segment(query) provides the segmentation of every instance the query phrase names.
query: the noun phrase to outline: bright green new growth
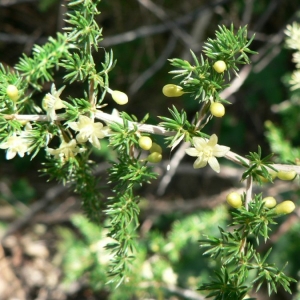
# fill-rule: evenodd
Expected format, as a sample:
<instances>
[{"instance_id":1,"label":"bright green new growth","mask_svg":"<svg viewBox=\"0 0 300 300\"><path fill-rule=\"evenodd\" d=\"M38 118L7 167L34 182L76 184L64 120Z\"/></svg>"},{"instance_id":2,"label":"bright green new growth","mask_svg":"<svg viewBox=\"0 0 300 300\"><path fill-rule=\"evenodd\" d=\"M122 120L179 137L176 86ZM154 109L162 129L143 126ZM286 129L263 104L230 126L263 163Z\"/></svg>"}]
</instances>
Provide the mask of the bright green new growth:
<instances>
[{"instance_id":1,"label":"bright green new growth","mask_svg":"<svg viewBox=\"0 0 300 300\"><path fill-rule=\"evenodd\" d=\"M242 207L233 213L234 231L226 231L220 228L220 238L208 237L199 241L202 247L208 248L205 253L221 262L222 266L212 281L199 287L218 299L241 299L257 284L257 289L266 281L270 293L277 290L277 284L290 292L289 285L292 280L275 266L266 262L271 248L263 258L255 249L255 245L249 243L249 237L254 235L257 243L268 238L270 227L277 215L274 211L265 207L260 195L251 196L252 180L261 182L261 176L272 181L269 170L278 170L272 166L271 155L261 159L261 149L243 158L229 152L229 147L217 145L217 135L208 135L203 130L212 117L209 109L212 102L229 103L220 97L220 92L229 85L225 79L230 79L230 72L237 73L238 65L250 63L248 55L254 53L249 47L254 37L248 40L246 27L239 28L235 34L233 26L229 29L221 25L216 32L216 39L208 39L199 60L192 51L193 63L177 58L169 60L174 69L170 73L180 80L180 95L187 94L201 106L193 121L188 121L186 112L175 108L169 109L171 116L161 116L160 126L144 127L146 119L139 123L135 117L123 112L116 118L100 110L105 107L107 91L120 104L127 104L128 96L122 92L110 88L109 75L115 64L112 52L106 53L101 66L96 66L93 57L94 51L104 51L101 46L102 34L95 18L100 12L96 9L100 1L68 1L65 34L58 34L56 39L52 38L43 46L34 46L32 57L23 56L13 72L1 65L0 74L0 148L7 150L7 160L18 155L22 157L27 153L33 157L43 148L46 152L46 160L42 172L50 178L69 185L81 196L83 208L88 218L96 224L87 223L85 219L73 219L82 232L85 225L94 230L94 224L100 225L104 213L107 218L105 230L99 232L99 239L105 231L108 242L105 247L110 254L110 263L106 269L109 279L101 271L98 278L104 278L118 286L127 279L134 278L133 269L135 256L142 259L137 252L137 230L139 226L139 197L136 193L138 187L157 177L147 162L158 162L161 158L161 148L157 147L145 160L141 158L142 151L139 146L139 138L143 131L165 135L165 141L172 150L182 141L191 142L194 147L187 149L187 154L197 157L194 166L198 168L205 167L207 163L218 173L221 167L215 157L225 157L246 168L242 177L248 184ZM112 194L104 206L99 182L94 173L94 164L90 157L94 147L99 149L103 138L109 139L109 144L117 156L108 169L108 181ZM67 95L66 89L74 84L82 84L82 94L77 98ZM34 102L34 95L40 93L47 82L52 90L44 96L42 106ZM54 76L58 69L63 72L64 86L54 86ZM215 61L225 61L226 71L218 73L213 66ZM17 88L18 96L12 97L7 94L7 87L12 85ZM257 275L254 281L248 281L248 272L255 269ZM156 243L151 250L159 252L160 244ZM173 235L173 242L181 243ZM25 127L20 121L28 121ZM174 252L174 261L179 254ZM100 124L99 119L109 125ZM85 245L80 244L78 248L83 249ZM88 232L83 232L88 239Z\"/></svg>"}]
</instances>

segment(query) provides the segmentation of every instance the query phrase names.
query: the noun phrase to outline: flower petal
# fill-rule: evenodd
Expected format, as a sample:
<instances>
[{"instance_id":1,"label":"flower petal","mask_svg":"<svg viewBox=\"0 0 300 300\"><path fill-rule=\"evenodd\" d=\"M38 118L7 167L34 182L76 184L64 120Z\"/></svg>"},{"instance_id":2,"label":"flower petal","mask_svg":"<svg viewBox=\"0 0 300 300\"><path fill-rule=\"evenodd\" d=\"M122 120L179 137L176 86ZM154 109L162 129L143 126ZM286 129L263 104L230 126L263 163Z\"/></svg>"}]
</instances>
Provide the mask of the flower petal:
<instances>
[{"instance_id":1,"label":"flower petal","mask_svg":"<svg viewBox=\"0 0 300 300\"><path fill-rule=\"evenodd\" d=\"M211 136L208 142L207 143L208 146L215 147L217 145L218 139L217 135L215 134L211 135Z\"/></svg>"},{"instance_id":2,"label":"flower petal","mask_svg":"<svg viewBox=\"0 0 300 300\"><path fill-rule=\"evenodd\" d=\"M223 157L224 156L229 152L230 148L230 147L218 145L216 145L215 147L214 145L213 152L213 156L219 157Z\"/></svg>"},{"instance_id":3,"label":"flower petal","mask_svg":"<svg viewBox=\"0 0 300 300\"><path fill-rule=\"evenodd\" d=\"M219 163L215 157L211 157L208 159L208 163L213 170L218 173L220 172L220 167Z\"/></svg>"},{"instance_id":4,"label":"flower petal","mask_svg":"<svg viewBox=\"0 0 300 300\"><path fill-rule=\"evenodd\" d=\"M206 147L207 143L207 140L203 138L197 137L193 137L193 143L196 149L200 151L205 147Z\"/></svg>"},{"instance_id":5,"label":"flower petal","mask_svg":"<svg viewBox=\"0 0 300 300\"><path fill-rule=\"evenodd\" d=\"M189 148L185 150L186 154L190 155L191 156L199 156L199 154L200 154L198 150L194 148Z\"/></svg>"},{"instance_id":6,"label":"flower petal","mask_svg":"<svg viewBox=\"0 0 300 300\"><path fill-rule=\"evenodd\" d=\"M8 149L6 155L6 159L9 160L15 157L17 153L17 152L10 149Z\"/></svg>"},{"instance_id":7,"label":"flower petal","mask_svg":"<svg viewBox=\"0 0 300 300\"><path fill-rule=\"evenodd\" d=\"M94 123L93 120L92 121L89 117L82 115L80 115L79 118L79 127L86 126Z\"/></svg>"},{"instance_id":8,"label":"flower petal","mask_svg":"<svg viewBox=\"0 0 300 300\"><path fill-rule=\"evenodd\" d=\"M77 122L71 122L68 124L70 128L76 131L79 131L79 127Z\"/></svg>"},{"instance_id":9,"label":"flower petal","mask_svg":"<svg viewBox=\"0 0 300 300\"><path fill-rule=\"evenodd\" d=\"M84 143L88 140L88 136L83 132L81 132L77 134L76 139L79 143Z\"/></svg>"},{"instance_id":10,"label":"flower petal","mask_svg":"<svg viewBox=\"0 0 300 300\"><path fill-rule=\"evenodd\" d=\"M4 142L0 144L0 149L5 149L9 148L9 146L8 142Z\"/></svg>"},{"instance_id":11,"label":"flower petal","mask_svg":"<svg viewBox=\"0 0 300 300\"><path fill-rule=\"evenodd\" d=\"M93 146L99 149L101 148L101 145L98 138L94 135L92 135L89 139L89 140Z\"/></svg>"},{"instance_id":12,"label":"flower petal","mask_svg":"<svg viewBox=\"0 0 300 300\"><path fill-rule=\"evenodd\" d=\"M206 159L201 156L202 157L198 157L196 161L194 162L193 167L194 169L201 168L205 167L207 164L207 159Z\"/></svg>"}]
</instances>

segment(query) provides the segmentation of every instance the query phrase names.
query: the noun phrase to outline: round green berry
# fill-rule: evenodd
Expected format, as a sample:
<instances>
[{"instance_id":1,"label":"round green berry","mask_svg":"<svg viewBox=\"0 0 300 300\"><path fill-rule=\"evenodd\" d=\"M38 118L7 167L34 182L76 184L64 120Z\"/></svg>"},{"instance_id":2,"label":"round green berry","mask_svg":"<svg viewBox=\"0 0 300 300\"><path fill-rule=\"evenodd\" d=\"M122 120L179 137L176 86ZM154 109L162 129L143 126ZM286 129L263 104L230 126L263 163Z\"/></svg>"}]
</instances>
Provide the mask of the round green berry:
<instances>
[{"instance_id":1,"label":"round green berry","mask_svg":"<svg viewBox=\"0 0 300 300\"><path fill-rule=\"evenodd\" d=\"M140 147L145 150L149 150L152 146L152 139L150 137L146 136L142 136L140 137L138 142Z\"/></svg>"},{"instance_id":2,"label":"round green berry","mask_svg":"<svg viewBox=\"0 0 300 300\"><path fill-rule=\"evenodd\" d=\"M213 116L218 117L223 117L225 113L225 108L223 104L218 102L213 102L210 107L210 111Z\"/></svg>"},{"instance_id":3,"label":"round green berry","mask_svg":"<svg viewBox=\"0 0 300 300\"><path fill-rule=\"evenodd\" d=\"M161 146L156 143L152 143L152 145L150 149L149 148L150 153L156 152L161 154L162 153L162 149Z\"/></svg>"},{"instance_id":4,"label":"round green berry","mask_svg":"<svg viewBox=\"0 0 300 300\"><path fill-rule=\"evenodd\" d=\"M6 91L6 92L8 96L11 100L16 101L19 99L19 93L18 88L14 85L8 85Z\"/></svg>"},{"instance_id":5,"label":"round green berry","mask_svg":"<svg viewBox=\"0 0 300 300\"><path fill-rule=\"evenodd\" d=\"M275 198L270 196L263 198L264 206L268 208L272 208L276 206L277 203Z\"/></svg>"},{"instance_id":6,"label":"round green berry","mask_svg":"<svg viewBox=\"0 0 300 300\"><path fill-rule=\"evenodd\" d=\"M152 163L157 163L161 161L162 159L162 154L161 154L157 152L154 152L150 154L147 158L148 161Z\"/></svg>"},{"instance_id":7,"label":"round green berry","mask_svg":"<svg viewBox=\"0 0 300 300\"><path fill-rule=\"evenodd\" d=\"M240 194L236 192L232 192L228 194L226 198L227 203L231 206L235 208L240 208L242 205L242 198Z\"/></svg>"},{"instance_id":8,"label":"round green berry","mask_svg":"<svg viewBox=\"0 0 300 300\"><path fill-rule=\"evenodd\" d=\"M218 60L220 61L216 61L213 66L214 70L218 73L223 73L226 69L227 68L226 63L222 60Z\"/></svg>"}]
</instances>

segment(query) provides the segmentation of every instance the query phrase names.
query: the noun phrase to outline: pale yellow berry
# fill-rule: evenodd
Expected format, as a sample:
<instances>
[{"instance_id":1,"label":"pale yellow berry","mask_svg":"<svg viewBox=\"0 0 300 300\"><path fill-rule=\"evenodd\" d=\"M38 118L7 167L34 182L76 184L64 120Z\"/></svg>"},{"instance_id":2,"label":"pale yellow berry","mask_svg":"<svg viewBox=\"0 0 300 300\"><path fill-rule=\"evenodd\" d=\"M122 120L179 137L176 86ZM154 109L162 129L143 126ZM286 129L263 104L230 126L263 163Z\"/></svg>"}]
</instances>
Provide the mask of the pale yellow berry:
<instances>
[{"instance_id":1,"label":"pale yellow berry","mask_svg":"<svg viewBox=\"0 0 300 300\"><path fill-rule=\"evenodd\" d=\"M14 85L8 85L6 91L6 92L8 96L11 100L16 101L19 99L19 93L18 88Z\"/></svg>"},{"instance_id":2,"label":"pale yellow berry","mask_svg":"<svg viewBox=\"0 0 300 300\"><path fill-rule=\"evenodd\" d=\"M172 84L168 84L164 86L162 90L163 94L167 97L179 97L183 95L185 93L182 91L182 87L181 87L177 85Z\"/></svg>"},{"instance_id":3,"label":"pale yellow berry","mask_svg":"<svg viewBox=\"0 0 300 300\"><path fill-rule=\"evenodd\" d=\"M149 148L150 153L156 152L161 154L162 153L162 149L161 146L156 143L152 143L152 145L150 149Z\"/></svg>"},{"instance_id":4,"label":"pale yellow berry","mask_svg":"<svg viewBox=\"0 0 300 300\"><path fill-rule=\"evenodd\" d=\"M228 194L226 198L227 203L231 206L235 208L240 208L242 205L242 198L240 194L236 192L232 192Z\"/></svg>"},{"instance_id":5,"label":"pale yellow berry","mask_svg":"<svg viewBox=\"0 0 300 300\"><path fill-rule=\"evenodd\" d=\"M279 172L278 170L277 176L279 179L284 180L291 180L295 179L295 178L297 174L296 172L292 170L290 171L284 171L280 170Z\"/></svg>"},{"instance_id":6,"label":"pale yellow berry","mask_svg":"<svg viewBox=\"0 0 300 300\"><path fill-rule=\"evenodd\" d=\"M152 163L157 163L161 161L162 159L162 154L161 154L157 152L154 152L150 154L147 158L148 161Z\"/></svg>"},{"instance_id":7,"label":"pale yellow berry","mask_svg":"<svg viewBox=\"0 0 300 300\"><path fill-rule=\"evenodd\" d=\"M140 147L145 150L149 150L152 146L152 139L150 137L146 136L141 136L138 141Z\"/></svg>"},{"instance_id":8,"label":"pale yellow berry","mask_svg":"<svg viewBox=\"0 0 300 300\"><path fill-rule=\"evenodd\" d=\"M111 92L111 95L113 99L117 104L122 105L126 104L128 102L128 98L127 94L126 94L123 92L116 90L115 90Z\"/></svg>"},{"instance_id":9,"label":"pale yellow berry","mask_svg":"<svg viewBox=\"0 0 300 300\"><path fill-rule=\"evenodd\" d=\"M295 204L290 200L286 200L276 206L275 210L278 215L283 214L288 214L294 211L295 207Z\"/></svg>"},{"instance_id":10,"label":"pale yellow berry","mask_svg":"<svg viewBox=\"0 0 300 300\"><path fill-rule=\"evenodd\" d=\"M217 73L223 73L226 69L227 68L226 63L222 60L218 60L220 61L216 61L213 66L213 67Z\"/></svg>"},{"instance_id":11,"label":"pale yellow berry","mask_svg":"<svg viewBox=\"0 0 300 300\"><path fill-rule=\"evenodd\" d=\"M223 117L225 113L225 108L223 104L218 102L213 102L210 107L210 111L213 116L218 117Z\"/></svg>"},{"instance_id":12,"label":"pale yellow berry","mask_svg":"<svg viewBox=\"0 0 300 300\"><path fill-rule=\"evenodd\" d=\"M264 206L268 208L272 208L276 206L277 203L275 198L270 196L263 198Z\"/></svg>"}]
</instances>

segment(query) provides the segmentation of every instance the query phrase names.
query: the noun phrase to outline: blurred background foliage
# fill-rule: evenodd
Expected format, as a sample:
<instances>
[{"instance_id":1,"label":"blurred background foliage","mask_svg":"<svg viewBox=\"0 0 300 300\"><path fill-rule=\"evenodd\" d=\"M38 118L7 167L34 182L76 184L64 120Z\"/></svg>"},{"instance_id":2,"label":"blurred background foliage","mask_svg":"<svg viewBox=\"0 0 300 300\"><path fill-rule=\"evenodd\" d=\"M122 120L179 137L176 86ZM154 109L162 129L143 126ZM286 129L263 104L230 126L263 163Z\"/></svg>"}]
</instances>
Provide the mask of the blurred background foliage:
<instances>
[{"instance_id":1,"label":"blurred background foliage","mask_svg":"<svg viewBox=\"0 0 300 300\"><path fill-rule=\"evenodd\" d=\"M223 206L226 194L230 189L244 186L239 182L241 170L222 160L226 165L218 176L207 169L192 171L192 160L188 158L183 159L170 183L162 188L160 178L150 186L143 187L139 192L143 198L141 202L141 222L139 250L135 264L136 278L116 290L111 290L104 284L107 280L105 272L108 258L101 247L105 244L105 222L101 229L89 223L80 213L80 200L65 189L57 190L54 182L47 183L37 170L41 168L42 156L38 155L32 162L26 157L5 161L5 154L1 150L0 187L0 233L8 237L2 242L3 250L2 261L7 260L19 275L12 277L21 287L12 291L24 299L204 299L195 291L200 283L209 280L209 273L218 267L214 262L203 257L197 242L203 233L211 235L216 234L217 226L228 223L227 207ZM257 33L251 49L260 52L251 58L253 62L250 67L241 68L240 88L225 99L233 104L226 106L226 115L221 119L214 119L207 128L207 134L217 133L219 141L241 155L257 149L260 144L264 155L275 152L274 160L278 162L294 162L299 157L300 127L299 91L290 91L288 81L295 67L292 61L292 51L284 47L284 30L287 24L300 20L298 0L222 0L217 1L193 0L182 1L166 0L102 0L99 8L101 12L97 20L103 28L104 39L101 44L107 50L112 49L118 62L110 77L110 87L127 92L131 101L123 109L141 119L148 112L150 116L148 122L158 124L158 116L168 116L168 107L175 105L178 110L184 109L191 120L198 107L198 102L185 95L180 98L166 99L161 92L163 85L173 82L167 59L177 57L191 60L189 48L199 55L204 40L213 36L218 25L230 26L232 22L236 28L248 24L249 34ZM64 27L64 1L52 0L0 0L0 60L4 65L13 66L23 52L29 55L33 44L43 44L49 36L53 36ZM275 250L272 259L280 265L289 260L287 273L298 280L300 267L299 209L291 217L281 217L269 242ZM262 191L279 199L291 199L299 204L298 182L287 185L275 181L275 185L265 185ZM94 153L98 164L97 172L105 179L105 158L114 156L104 142L102 150ZM300 299L294 284L292 297L281 291L270 299ZM28 247L38 243L48 253L42 257L39 252L28 252ZM8 295L6 299L11 299L7 290L14 281L2 279L2 295ZM174 153L164 149L164 164L168 163ZM104 50L95 54L95 63L103 60ZM27 280L34 271L44 280ZM269 298L262 292L251 296L264 300ZM50 273L56 275L56 280L45 280ZM163 175L165 169L159 166L154 170ZM78 84L78 90L68 91L75 95L83 88ZM110 193L108 189L103 189L104 200ZM61 86L62 80L58 71L56 80ZM44 269L38 265L42 258L44 262ZM55 194L52 198L47 196L49 190ZM155 137L155 141L161 143L161 137ZM44 90L48 91L51 85L45 85Z\"/></svg>"}]
</instances>

